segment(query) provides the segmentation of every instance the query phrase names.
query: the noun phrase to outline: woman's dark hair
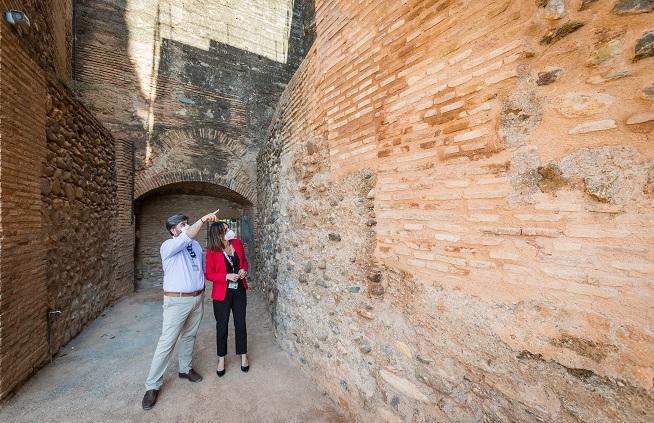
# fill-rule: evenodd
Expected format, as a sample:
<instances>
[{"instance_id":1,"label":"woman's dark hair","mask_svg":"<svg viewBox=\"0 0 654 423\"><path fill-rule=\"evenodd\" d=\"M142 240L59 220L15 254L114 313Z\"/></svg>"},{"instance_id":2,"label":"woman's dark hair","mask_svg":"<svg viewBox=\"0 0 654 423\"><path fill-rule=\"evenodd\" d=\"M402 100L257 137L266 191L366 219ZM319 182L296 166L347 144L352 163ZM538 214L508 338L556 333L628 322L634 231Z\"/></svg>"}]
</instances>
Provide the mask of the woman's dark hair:
<instances>
[{"instance_id":1,"label":"woman's dark hair","mask_svg":"<svg viewBox=\"0 0 654 423\"><path fill-rule=\"evenodd\" d=\"M207 249L214 251L224 251L227 245L227 241L225 239L225 234L227 230L227 225L222 222L217 222L211 224L209 228L207 240Z\"/></svg>"}]
</instances>

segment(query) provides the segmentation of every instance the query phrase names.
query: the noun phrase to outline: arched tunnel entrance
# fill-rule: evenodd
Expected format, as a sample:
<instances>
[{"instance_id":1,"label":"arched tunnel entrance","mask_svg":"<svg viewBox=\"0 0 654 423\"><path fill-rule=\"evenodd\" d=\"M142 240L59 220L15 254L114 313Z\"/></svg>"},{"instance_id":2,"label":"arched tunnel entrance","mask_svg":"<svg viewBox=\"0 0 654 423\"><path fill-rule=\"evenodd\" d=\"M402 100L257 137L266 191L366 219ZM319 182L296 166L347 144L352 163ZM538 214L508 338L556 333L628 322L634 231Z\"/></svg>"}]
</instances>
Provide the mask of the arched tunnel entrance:
<instances>
[{"instance_id":1,"label":"arched tunnel entrance","mask_svg":"<svg viewBox=\"0 0 654 423\"><path fill-rule=\"evenodd\" d=\"M219 217L228 221L237 234L243 241L250 262L254 264L254 238L253 234L254 208L251 201L235 191L221 185L208 182L186 181L164 185L146 192L134 200L134 210L136 222L134 260L136 289L141 289L161 286L163 275L159 250L162 242L169 236L165 228L165 220L174 213L183 213L189 217L190 221L194 221L206 213L220 209ZM205 229L198 239L203 248L206 248L207 231ZM250 273L253 277L255 269L251 266Z\"/></svg>"}]
</instances>

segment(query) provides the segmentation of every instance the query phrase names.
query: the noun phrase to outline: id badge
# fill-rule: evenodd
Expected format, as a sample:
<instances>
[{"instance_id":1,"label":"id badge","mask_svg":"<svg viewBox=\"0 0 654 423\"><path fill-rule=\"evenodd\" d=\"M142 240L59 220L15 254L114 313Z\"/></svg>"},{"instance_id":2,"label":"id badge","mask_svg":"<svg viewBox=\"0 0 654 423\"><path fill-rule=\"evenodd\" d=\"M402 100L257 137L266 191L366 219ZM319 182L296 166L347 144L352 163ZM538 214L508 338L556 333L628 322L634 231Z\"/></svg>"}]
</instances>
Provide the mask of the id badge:
<instances>
[{"instance_id":1,"label":"id badge","mask_svg":"<svg viewBox=\"0 0 654 423\"><path fill-rule=\"evenodd\" d=\"M228 288L231 289L237 289L238 287L238 282L230 281L228 285Z\"/></svg>"},{"instance_id":2,"label":"id badge","mask_svg":"<svg viewBox=\"0 0 654 423\"><path fill-rule=\"evenodd\" d=\"M199 271L199 265L195 263L193 263L192 267L194 271Z\"/></svg>"}]
</instances>

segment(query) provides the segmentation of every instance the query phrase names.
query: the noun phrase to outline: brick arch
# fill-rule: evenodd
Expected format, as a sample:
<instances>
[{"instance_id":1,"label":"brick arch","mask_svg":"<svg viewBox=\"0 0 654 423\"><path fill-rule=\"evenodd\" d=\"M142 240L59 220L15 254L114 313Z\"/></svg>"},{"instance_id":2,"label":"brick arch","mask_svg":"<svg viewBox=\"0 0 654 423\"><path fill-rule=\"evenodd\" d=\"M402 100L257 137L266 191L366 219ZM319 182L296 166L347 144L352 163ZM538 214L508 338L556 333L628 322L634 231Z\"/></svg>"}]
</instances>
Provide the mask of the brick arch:
<instances>
[{"instance_id":1,"label":"brick arch","mask_svg":"<svg viewBox=\"0 0 654 423\"><path fill-rule=\"evenodd\" d=\"M238 194L245 199L252 205L256 204L256 193L255 186L245 172L240 170L235 173L225 175L213 174L195 169L188 169L186 170L164 171L153 174L147 171L135 178L134 187L134 200L138 199L149 192L167 185L186 182L204 182L224 187Z\"/></svg>"},{"instance_id":2,"label":"brick arch","mask_svg":"<svg viewBox=\"0 0 654 423\"><path fill-rule=\"evenodd\" d=\"M167 130L160 140L160 151L164 154L177 148L186 146L191 141L197 141L201 140L205 142L204 146L219 146L238 157L243 156L246 152L245 142L241 139L230 137L225 133L215 128L209 127L193 127L191 128L183 128Z\"/></svg>"}]
</instances>

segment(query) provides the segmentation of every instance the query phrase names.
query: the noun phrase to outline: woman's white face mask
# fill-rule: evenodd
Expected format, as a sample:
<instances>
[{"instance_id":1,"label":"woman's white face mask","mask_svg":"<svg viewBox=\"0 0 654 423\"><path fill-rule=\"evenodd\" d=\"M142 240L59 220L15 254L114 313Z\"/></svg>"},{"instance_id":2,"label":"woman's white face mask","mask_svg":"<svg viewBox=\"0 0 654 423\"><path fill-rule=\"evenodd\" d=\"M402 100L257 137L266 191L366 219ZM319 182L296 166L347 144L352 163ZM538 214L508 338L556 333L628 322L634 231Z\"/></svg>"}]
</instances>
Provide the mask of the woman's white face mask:
<instances>
[{"instance_id":1,"label":"woman's white face mask","mask_svg":"<svg viewBox=\"0 0 654 423\"><path fill-rule=\"evenodd\" d=\"M225 238L228 242L229 241L236 238L236 235L232 229L229 229L225 234Z\"/></svg>"}]
</instances>

